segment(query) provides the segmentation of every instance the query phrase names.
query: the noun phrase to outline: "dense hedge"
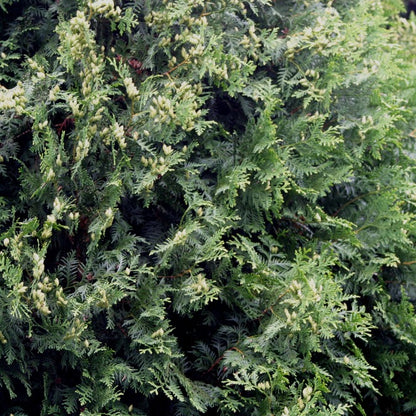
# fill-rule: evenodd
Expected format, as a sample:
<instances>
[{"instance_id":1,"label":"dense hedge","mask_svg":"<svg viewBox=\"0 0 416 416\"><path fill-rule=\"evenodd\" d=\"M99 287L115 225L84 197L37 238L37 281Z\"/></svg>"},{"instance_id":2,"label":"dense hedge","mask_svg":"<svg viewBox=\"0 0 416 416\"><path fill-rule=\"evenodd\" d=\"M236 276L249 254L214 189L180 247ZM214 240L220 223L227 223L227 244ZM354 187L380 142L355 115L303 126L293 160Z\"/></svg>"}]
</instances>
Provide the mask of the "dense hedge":
<instances>
[{"instance_id":1,"label":"dense hedge","mask_svg":"<svg viewBox=\"0 0 416 416\"><path fill-rule=\"evenodd\" d=\"M0 5L0 415L262 415L266 416L335 415L412 415L416 409L415 236L416 170L414 145L416 24L399 17L402 5L400 0L277 0L138 0L114 4L112 0L1 0Z\"/></svg>"}]
</instances>

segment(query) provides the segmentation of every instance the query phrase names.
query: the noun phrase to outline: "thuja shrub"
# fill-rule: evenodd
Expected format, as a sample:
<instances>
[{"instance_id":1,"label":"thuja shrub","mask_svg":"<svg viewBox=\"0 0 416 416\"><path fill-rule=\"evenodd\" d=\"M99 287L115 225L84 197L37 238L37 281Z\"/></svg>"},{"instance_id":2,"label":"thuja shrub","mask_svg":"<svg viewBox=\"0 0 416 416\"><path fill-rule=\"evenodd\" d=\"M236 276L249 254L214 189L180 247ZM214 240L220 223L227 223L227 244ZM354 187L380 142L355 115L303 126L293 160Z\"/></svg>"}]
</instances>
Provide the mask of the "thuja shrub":
<instances>
[{"instance_id":1,"label":"thuja shrub","mask_svg":"<svg viewBox=\"0 0 416 416\"><path fill-rule=\"evenodd\" d=\"M0 415L256 415L273 416L327 415L411 415L416 408L415 233L415 206L416 200L414 132L416 24L400 18L401 2L396 0L291 1L191 0L114 2L110 0L85 1L1 1L0 86Z\"/></svg>"}]
</instances>

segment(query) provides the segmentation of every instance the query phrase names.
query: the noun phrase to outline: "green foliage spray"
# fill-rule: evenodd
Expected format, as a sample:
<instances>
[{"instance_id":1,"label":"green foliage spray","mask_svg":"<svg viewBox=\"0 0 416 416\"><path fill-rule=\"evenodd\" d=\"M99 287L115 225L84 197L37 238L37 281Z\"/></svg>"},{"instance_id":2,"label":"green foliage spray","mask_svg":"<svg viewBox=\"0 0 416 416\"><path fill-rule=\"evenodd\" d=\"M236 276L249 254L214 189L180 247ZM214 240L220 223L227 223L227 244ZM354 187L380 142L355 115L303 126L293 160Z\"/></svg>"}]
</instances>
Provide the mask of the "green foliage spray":
<instances>
[{"instance_id":1,"label":"green foliage spray","mask_svg":"<svg viewBox=\"0 0 416 416\"><path fill-rule=\"evenodd\" d=\"M416 24L400 18L400 0L321 1L313 0L142 0L118 2L111 0L1 0L0 13L0 415L189 416L413 415L416 408L415 228L415 68Z\"/></svg>"}]
</instances>

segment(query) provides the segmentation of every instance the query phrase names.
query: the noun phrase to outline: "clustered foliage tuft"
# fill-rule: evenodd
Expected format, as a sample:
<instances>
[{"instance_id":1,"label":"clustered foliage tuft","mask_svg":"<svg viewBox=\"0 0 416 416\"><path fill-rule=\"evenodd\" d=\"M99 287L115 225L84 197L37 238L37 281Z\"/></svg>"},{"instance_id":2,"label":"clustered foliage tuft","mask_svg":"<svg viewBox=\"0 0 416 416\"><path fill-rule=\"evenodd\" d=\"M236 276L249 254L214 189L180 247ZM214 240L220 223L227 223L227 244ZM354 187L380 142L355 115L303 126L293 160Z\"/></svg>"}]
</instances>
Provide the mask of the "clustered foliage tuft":
<instances>
[{"instance_id":1,"label":"clustered foliage tuft","mask_svg":"<svg viewBox=\"0 0 416 416\"><path fill-rule=\"evenodd\" d=\"M416 186L415 142L416 65L416 23L400 18L400 0L278 0L138 0L115 3L111 0L0 0L0 415L12 415L262 416L411 415L416 411L415 224Z\"/></svg>"}]
</instances>

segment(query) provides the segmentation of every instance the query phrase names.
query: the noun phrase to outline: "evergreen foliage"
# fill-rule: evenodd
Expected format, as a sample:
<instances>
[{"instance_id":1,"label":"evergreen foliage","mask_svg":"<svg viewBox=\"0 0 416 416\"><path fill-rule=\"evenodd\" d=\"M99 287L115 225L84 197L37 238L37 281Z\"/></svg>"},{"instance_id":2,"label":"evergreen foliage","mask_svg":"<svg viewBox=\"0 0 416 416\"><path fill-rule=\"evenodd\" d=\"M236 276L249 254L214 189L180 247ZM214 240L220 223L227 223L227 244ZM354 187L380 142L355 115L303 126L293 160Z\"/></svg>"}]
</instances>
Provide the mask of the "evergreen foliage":
<instances>
[{"instance_id":1,"label":"evergreen foliage","mask_svg":"<svg viewBox=\"0 0 416 416\"><path fill-rule=\"evenodd\" d=\"M398 17L403 6L400 0L276 0L138 0L115 3L111 0L0 0L0 415L103 415L248 416L411 415L416 411L415 222L416 199L414 129L416 78L416 22Z\"/></svg>"}]
</instances>

